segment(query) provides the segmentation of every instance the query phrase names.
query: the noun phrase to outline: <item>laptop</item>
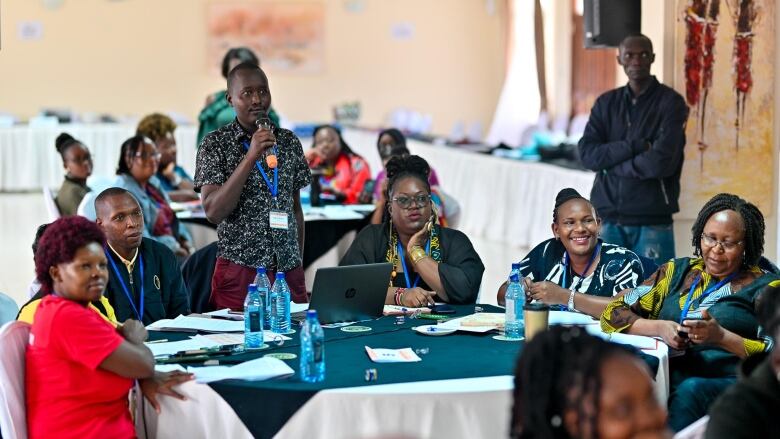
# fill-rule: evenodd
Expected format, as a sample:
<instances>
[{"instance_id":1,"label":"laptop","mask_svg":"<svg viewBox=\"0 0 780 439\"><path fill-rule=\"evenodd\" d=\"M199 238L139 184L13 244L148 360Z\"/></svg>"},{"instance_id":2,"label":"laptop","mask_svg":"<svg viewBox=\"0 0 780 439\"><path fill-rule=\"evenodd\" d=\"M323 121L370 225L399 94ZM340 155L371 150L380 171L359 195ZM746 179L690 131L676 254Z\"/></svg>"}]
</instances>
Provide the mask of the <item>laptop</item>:
<instances>
[{"instance_id":1,"label":"laptop","mask_svg":"<svg viewBox=\"0 0 780 439\"><path fill-rule=\"evenodd\" d=\"M309 308L317 311L319 321L323 324L350 321L357 321L377 318L383 316L383 309L392 267L392 263L376 263L370 264L325 268L321 268L316 271L312 294Z\"/></svg>"}]
</instances>

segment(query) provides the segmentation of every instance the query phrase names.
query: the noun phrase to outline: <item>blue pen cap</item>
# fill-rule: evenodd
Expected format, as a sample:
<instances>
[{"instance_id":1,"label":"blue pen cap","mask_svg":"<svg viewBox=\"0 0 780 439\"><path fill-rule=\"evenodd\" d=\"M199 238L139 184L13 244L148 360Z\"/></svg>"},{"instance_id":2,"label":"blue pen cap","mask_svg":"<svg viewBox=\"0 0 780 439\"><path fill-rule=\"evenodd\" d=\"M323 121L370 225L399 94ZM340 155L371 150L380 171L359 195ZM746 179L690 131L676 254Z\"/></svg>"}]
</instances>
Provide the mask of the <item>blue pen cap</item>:
<instances>
[{"instance_id":1,"label":"blue pen cap","mask_svg":"<svg viewBox=\"0 0 780 439\"><path fill-rule=\"evenodd\" d=\"M263 266L259 266L258 268L257 266L256 273L259 274L266 274L266 268Z\"/></svg>"},{"instance_id":2,"label":"blue pen cap","mask_svg":"<svg viewBox=\"0 0 780 439\"><path fill-rule=\"evenodd\" d=\"M510 281L513 282L519 282L519 276L516 274L514 274L510 277Z\"/></svg>"},{"instance_id":3,"label":"blue pen cap","mask_svg":"<svg viewBox=\"0 0 780 439\"><path fill-rule=\"evenodd\" d=\"M276 279L285 279L285 273L283 272L277 272L275 276Z\"/></svg>"}]
</instances>

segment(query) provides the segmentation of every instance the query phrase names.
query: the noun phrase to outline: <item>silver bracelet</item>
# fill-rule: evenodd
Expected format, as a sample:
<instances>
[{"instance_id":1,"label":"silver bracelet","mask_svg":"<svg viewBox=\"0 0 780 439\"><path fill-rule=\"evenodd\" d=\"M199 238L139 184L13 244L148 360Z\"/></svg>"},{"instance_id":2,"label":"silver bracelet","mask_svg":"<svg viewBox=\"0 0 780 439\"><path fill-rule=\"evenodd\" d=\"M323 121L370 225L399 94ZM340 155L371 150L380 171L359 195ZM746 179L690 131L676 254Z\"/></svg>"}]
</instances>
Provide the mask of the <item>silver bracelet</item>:
<instances>
[{"instance_id":1,"label":"silver bracelet","mask_svg":"<svg viewBox=\"0 0 780 439\"><path fill-rule=\"evenodd\" d=\"M575 291L572 289L571 288L567 306L569 311L576 311L574 304Z\"/></svg>"}]
</instances>

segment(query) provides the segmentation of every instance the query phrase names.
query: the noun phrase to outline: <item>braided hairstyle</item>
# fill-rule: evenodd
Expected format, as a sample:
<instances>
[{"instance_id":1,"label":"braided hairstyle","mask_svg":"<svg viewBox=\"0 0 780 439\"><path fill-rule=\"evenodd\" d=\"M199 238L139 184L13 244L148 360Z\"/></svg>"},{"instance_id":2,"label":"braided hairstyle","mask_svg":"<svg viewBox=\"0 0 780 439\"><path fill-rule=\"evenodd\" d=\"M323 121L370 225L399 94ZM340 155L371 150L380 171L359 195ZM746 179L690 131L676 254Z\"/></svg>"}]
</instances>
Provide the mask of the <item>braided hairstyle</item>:
<instances>
[{"instance_id":1,"label":"braided hairstyle","mask_svg":"<svg viewBox=\"0 0 780 439\"><path fill-rule=\"evenodd\" d=\"M42 287L42 291L46 294L53 294L53 280L49 272L50 267L63 263L70 263L79 249L93 242L98 243L102 248L106 243L106 238L102 231L96 223L83 217L74 215L63 217L48 225L39 241L34 259L36 276Z\"/></svg>"},{"instance_id":2,"label":"braided hairstyle","mask_svg":"<svg viewBox=\"0 0 780 439\"><path fill-rule=\"evenodd\" d=\"M319 131L323 130L328 128L333 130L336 134L338 138L340 144L341 152L350 156L357 155L349 146L345 141L343 137L339 128L335 126L325 124L327 125L320 125L315 128L312 134L312 138L314 139ZM314 146L314 142L313 140L312 149Z\"/></svg>"},{"instance_id":3,"label":"braided hairstyle","mask_svg":"<svg viewBox=\"0 0 780 439\"><path fill-rule=\"evenodd\" d=\"M589 334L581 327L552 326L549 330L539 333L524 348L516 367L515 376L514 402L510 427L510 436L514 438L556 439L573 437L572 432L566 431L565 414L570 410L576 410L580 438L596 437L601 387L601 366L609 359L617 355L629 355L627 350L619 345L607 342ZM594 408L586 412L585 406Z\"/></svg>"},{"instance_id":4,"label":"braided hairstyle","mask_svg":"<svg viewBox=\"0 0 780 439\"><path fill-rule=\"evenodd\" d=\"M692 228L692 244L694 248L694 253L697 257L702 255L701 246L701 237L706 223L714 214L726 210L732 210L738 213L742 219L745 227L745 235L744 239L745 249L743 264L750 265L756 265L763 254L764 246L765 222L761 211L753 204L733 194L721 193L713 197L702 207Z\"/></svg>"},{"instance_id":5,"label":"braided hairstyle","mask_svg":"<svg viewBox=\"0 0 780 439\"><path fill-rule=\"evenodd\" d=\"M60 155L64 164L65 160L65 154L67 150L76 145L83 145L80 141L76 139L68 133L63 132L58 135L55 141L55 147L57 151Z\"/></svg>"},{"instance_id":6,"label":"braided hairstyle","mask_svg":"<svg viewBox=\"0 0 780 439\"><path fill-rule=\"evenodd\" d=\"M142 135L136 135L126 140L123 144L122 144L117 168L116 175L130 174L130 170L127 158L132 159L135 155L142 147L145 142L154 145L154 142L150 139Z\"/></svg>"},{"instance_id":7,"label":"braided hairstyle","mask_svg":"<svg viewBox=\"0 0 780 439\"><path fill-rule=\"evenodd\" d=\"M166 137L166 134L170 133L173 134L177 126L173 120L166 115L159 113L153 113L144 117L139 123L136 131L138 135L144 136L149 138L156 142Z\"/></svg>"},{"instance_id":8,"label":"braided hairstyle","mask_svg":"<svg viewBox=\"0 0 780 439\"><path fill-rule=\"evenodd\" d=\"M377 138L377 148L381 159L384 160L396 155L411 154L406 144L405 136L398 129L390 128L381 131ZM385 145L381 145L379 142L384 135L388 135L393 139L393 143L391 146Z\"/></svg>"},{"instance_id":9,"label":"braided hairstyle","mask_svg":"<svg viewBox=\"0 0 780 439\"><path fill-rule=\"evenodd\" d=\"M416 155L401 155L392 157L387 163L386 168L387 184L384 196L389 206L392 201L391 195L397 182L405 178L410 177L418 179L426 189L429 194L431 193L431 187L429 181L430 167L424 159ZM390 217L388 210L386 208L383 215L383 222L389 221Z\"/></svg>"},{"instance_id":10,"label":"braided hairstyle","mask_svg":"<svg viewBox=\"0 0 780 439\"><path fill-rule=\"evenodd\" d=\"M553 223L557 223L558 217L558 211L559 207L568 201L575 199L580 199L584 200L590 204L589 200L581 196L575 189L571 188L563 188L556 196L555 203L553 213Z\"/></svg>"}]
</instances>

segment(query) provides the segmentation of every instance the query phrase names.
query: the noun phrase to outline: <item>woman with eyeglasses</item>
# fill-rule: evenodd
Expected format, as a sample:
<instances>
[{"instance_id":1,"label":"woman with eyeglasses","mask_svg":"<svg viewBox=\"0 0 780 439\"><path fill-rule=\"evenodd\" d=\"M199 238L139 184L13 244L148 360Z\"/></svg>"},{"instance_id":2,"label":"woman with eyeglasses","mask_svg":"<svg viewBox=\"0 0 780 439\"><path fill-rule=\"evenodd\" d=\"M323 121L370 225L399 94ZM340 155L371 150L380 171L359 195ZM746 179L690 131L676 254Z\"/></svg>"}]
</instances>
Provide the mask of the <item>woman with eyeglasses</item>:
<instances>
[{"instance_id":1,"label":"woman with eyeglasses","mask_svg":"<svg viewBox=\"0 0 780 439\"><path fill-rule=\"evenodd\" d=\"M772 342L759 331L754 304L757 293L779 276L763 271L758 265L764 246L764 217L756 206L735 195L719 193L705 204L692 227L692 242L696 258L676 258L663 265L639 286L628 291L608 305L601 316L601 328L607 332L620 332L662 338L670 348L670 381L669 424L677 432L706 414L710 405L722 391L735 382L737 365L741 359L770 350Z\"/></svg>"},{"instance_id":2,"label":"woman with eyeglasses","mask_svg":"<svg viewBox=\"0 0 780 439\"><path fill-rule=\"evenodd\" d=\"M392 157L386 166L388 181L386 197L387 202L385 222L378 225L369 225L360 232L339 265L355 265L371 263L390 262L393 266L385 303L413 307L420 307L439 302L460 304L475 303L484 270L482 262L468 238L462 232L441 226L432 207L430 186L428 180L430 169L426 161L417 155Z\"/></svg>"},{"instance_id":3,"label":"woman with eyeglasses","mask_svg":"<svg viewBox=\"0 0 780 439\"><path fill-rule=\"evenodd\" d=\"M358 203L366 183L371 177L370 167L363 157L353 152L343 139L341 133L336 127L329 125L323 125L315 128L313 135L314 143L311 149L305 152L305 156L310 168L320 170L319 183L321 187L321 198L331 197L335 201L346 204L353 204Z\"/></svg>"},{"instance_id":4,"label":"woman with eyeglasses","mask_svg":"<svg viewBox=\"0 0 780 439\"><path fill-rule=\"evenodd\" d=\"M155 174L158 169L160 155L152 139L137 135L125 141L122 145L117 170L117 176L116 186L126 189L136 198L142 209L145 227L143 235L148 238L154 239L166 245L180 258L186 258L193 250L191 237L188 231L178 220L170 204L170 197L162 190Z\"/></svg>"},{"instance_id":5,"label":"woman with eyeglasses","mask_svg":"<svg viewBox=\"0 0 780 439\"><path fill-rule=\"evenodd\" d=\"M557 308L584 313L598 318L615 295L626 289L635 287L644 279L642 265L636 254L625 248L605 242L599 238L601 222L592 204L572 188L564 188L556 196L551 226L554 237L539 244L520 262L520 273L528 300L534 299ZM499 288L497 298L500 305L504 304L507 282Z\"/></svg>"},{"instance_id":6,"label":"woman with eyeglasses","mask_svg":"<svg viewBox=\"0 0 780 439\"><path fill-rule=\"evenodd\" d=\"M92 174L93 164L90 152L85 145L68 134L63 132L56 139L55 146L62 159L66 174L63 182L55 198L55 202L62 216L76 215L78 206L86 194L91 190L87 185L86 180Z\"/></svg>"}]
</instances>

